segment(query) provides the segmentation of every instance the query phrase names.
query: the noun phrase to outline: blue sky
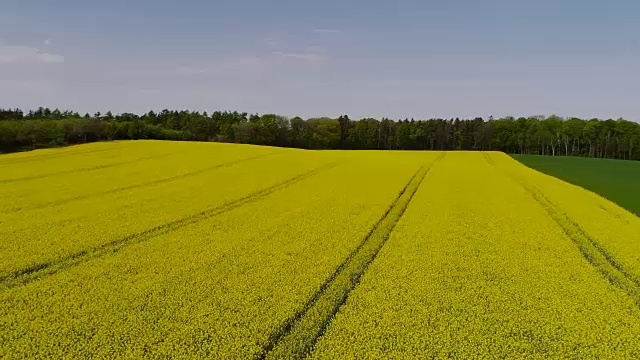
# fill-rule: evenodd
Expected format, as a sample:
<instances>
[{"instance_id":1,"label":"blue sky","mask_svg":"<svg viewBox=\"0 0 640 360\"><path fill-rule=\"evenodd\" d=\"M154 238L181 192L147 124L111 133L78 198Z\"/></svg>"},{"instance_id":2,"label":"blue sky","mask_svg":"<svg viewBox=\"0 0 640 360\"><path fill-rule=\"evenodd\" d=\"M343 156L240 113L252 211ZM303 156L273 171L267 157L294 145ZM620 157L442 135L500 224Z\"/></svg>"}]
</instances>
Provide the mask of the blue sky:
<instances>
[{"instance_id":1,"label":"blue sky","mask_svg":"<svg viewBox=\"0 0 640 360\"><path fill-rule=\"evenodd\" d=\"M636 0L442 1L377 0L273 1L244 0L222 1L188 0L174 1L148 0L2 0L0 19L0 107L34 108L40 105L86 111L144 112L151 109L237 110L307 117L349 115L353 118L367 117L416 118L557 114L563 116L640 119L640 2Z\"/></svg>"}]
</instances>

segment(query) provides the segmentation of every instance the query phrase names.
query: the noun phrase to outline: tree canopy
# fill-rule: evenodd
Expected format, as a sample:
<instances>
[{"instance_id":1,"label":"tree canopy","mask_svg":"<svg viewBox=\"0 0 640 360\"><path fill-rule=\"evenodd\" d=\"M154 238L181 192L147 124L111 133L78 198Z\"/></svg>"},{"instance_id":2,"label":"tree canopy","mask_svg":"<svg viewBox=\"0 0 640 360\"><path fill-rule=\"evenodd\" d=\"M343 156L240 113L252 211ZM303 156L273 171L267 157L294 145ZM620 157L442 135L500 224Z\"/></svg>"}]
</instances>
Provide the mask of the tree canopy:
<instances>
[{"instance_id":1,"label":"tree canopy","mask_svg":"<svg viewBox=\"0 0 640 360\"><path fill-rule=\"evenodd\" d=\"M345 115L336 118L314 118L305 120L299 117L289 118L273 114L260 115L227 111L217 111L210 114L196 111L177 111L163 110L157 113L153 111L140 115L129 113L115 114L111 112L80 115L76 112L41 107L27 112L17 109L0 109L0 151L7 152L108 140L145 139L228 142L312 149L467 150L494 150L520 154L567 155L640 160L640 124L622 119L612 120L564 118L553 115L549 116L521 117L459 119L397 120L368 118L354 121Z\"/></svg>"}]
</instances>

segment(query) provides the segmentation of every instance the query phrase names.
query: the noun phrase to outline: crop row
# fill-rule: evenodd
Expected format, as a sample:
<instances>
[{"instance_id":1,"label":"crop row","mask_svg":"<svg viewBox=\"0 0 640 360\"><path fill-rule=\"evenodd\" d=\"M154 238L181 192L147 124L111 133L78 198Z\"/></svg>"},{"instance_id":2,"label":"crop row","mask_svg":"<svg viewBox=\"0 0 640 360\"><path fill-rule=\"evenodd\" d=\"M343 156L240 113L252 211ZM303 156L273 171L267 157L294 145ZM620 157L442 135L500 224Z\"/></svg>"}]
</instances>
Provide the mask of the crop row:
<instances>
[{"instance_id":1,"label":"crop row","mask_svg":"<svg viewBox=\"0 0 640 360\"><path fill-rule=\"evenodd\" d=\"M132 244L150 240L158 236L207 219L231 211L248 203L258 201L274 192L284 189L336 165L330 163L329 165L306 172L268 187L216 207L208 208L204 210L152 228L104 243L94 248L67 255L56 260L35 264L6 276L0 278L0 289L23 285L27 283L56 273L60 271L95 258L118 252L123 248Z\"/></svg>"},{"instance_id":2,"label":"crop row","mask_svg":"<svg viewBox=\"0 0 640 360\"><path fill-rule=\"evenodd\" d=\"M74 146L63 148L58 148L40 149L33 151L5 154L0 159L0 165L18 165L19 167L24 164L28 166L35 164L46 164L50 162L56 162L63 163L67 161L72 157L79 156L83 156L89 154L93 155L104 152L113 153L115 149L120 150L127 148L138 148L139 142L125 141L115 141L110 143L102 142L85 144L81 146ZM144 144L142 148L149 148L149 144ZM161 142L154 142L159 145Z\"/></svg>"},{"instance_id":3,"label":"crop row","mask_svg":"<svg viewBox=\"0 0 640 360\"><path fill-rule=\"evenodd\" d=\"M632 297L611 283L587 261L563 229L531 195L527 190L483 159L480 153L453 153L431 170L428 185L420 188L387 243L315 347L311 357L315 359L411 358L550 358L638 358L640 354L640 310ZM505 154L491 154L491 159L505 167ZM536 175L521 169L522 175L537 181Z\"/></svg>"},{"instance_id":4,"label":"crop row","mask_svg":"<svg viewBox=\"0 0 640 360\"><path fill-rule=\"evenodd\" d=\"M211 208L217 207L329 163L329 160L294 154L283 156L264 157L238 163L234 166L217 166L256 156L253 152L245 154L241 151L226 158L221 154L215 170L188 177L173 173L172 164L165 165L160 176L154 177L143 172L125 182L147 183L147 186L135 186L124 189L120 186L109 184L107 180L85 172L84 184L78 190L103 187L121 189L98 197L87 197L58 206L0 214L0 236L3 240L0 247L0 278L45 264L54 263L72 256L167 224ZM7 199L16 203L21 201L20 197ZM174 178L174 181L158 181L158 179ZM9 188L17 184L5 184L0 187ZM283 168L275 171L276 164L281 164ZM197 166L195 172L203 168Z\"/></svg>"},{"instance_id":5,"label":"crop row","mask_svg":"<svg viewBox=\"0 0 640 360\"><path fill-rule=\"evenodd\" d=\"M317 152L219 144L143 142L95 145L0 159L0 166L13 172L0 185L0 358L155 358L178 357L223 358L299 358L308 354L313 359L538 357L543 358L640 358L640 284L640 219L597 195L526 168L504 154L453 152L446 155L429 152ZM97 161L88 167L86 158Z\"/></svg>"},{"instance_id":6,"label":"crop row","mask_svg":"<svg viewBox=\"0 0 640 360\"><path fill-rule=\"evenodd\" d=\"M225 151L229 145L214 144L207 150L201 148L201 144L192 148L180 143L161 146L153 142L143 142L140 144L115 147L112 151L103 150L97 154L92 153L79 158L71 156L53 160L19 165L3 165L1 177L5 184L0 183L1 190L0 197L0 214L17 213L23 216L29 216L30 212L48 207L61 205L77 200L93 198L119 190L134 187L177 176L187 176L199 173L223 164L257 156L264 156L274 151L246 147ZM148 158L142 161L126 164L126 162L142 158ZM31 178L31 180L15 182L16 178ZM99 167L92 171L84 172L80 171L92 167ZM107 167L125 161L123 166Z\"/></svg>"},{"instance_id":7,"label":"crop row","mask_svg":"<svg viewBox=\"0 0 640 360\"><path fill-rule=\"evenodd\" d=\"M114 161L102 162L96 165L68 169L56 170L50 172L42 173L40 170L37 174L31 175L22 175L22 177L15 177L0 179L0 184L19 182L48 178L71 174L75 174L83 172L100 170L132 164L140 163L150 159L165 158L172 154L170 153L160 153L152 155L135 157L134 158ZM31 166L31 168L39 168L35 167Z\"/></svg>"},{"instance_id":8,"label":"crop row","mask_svg":"<svg viewBox=\"0 0 640 360\"><path fill-rule=\"evenodd\" d=\"M443 158L445 154L441 153L434 161L424 165L416 172L381 218L353 252L345 260L299 313L286 322L281 330L277 332L260 357L270 359L292 359L306 356L317 340L325 330L327 326L349 295L350 291L358 284L359 280L385 243L398 221L401 217L432 166Z\"/></svg>"},{"instance_id":9,"label":"crop row","mask_svg":"<svg viewBox=\"0 0 640 360\"><path fill-rule=\"evenodd\" d=\"M268 195L260 200L160 235L149 241L134 243L113 254L105 254L36 281L0 292L0 302L4 305L0 317L0 357L106 357L173 357L250 358L260 353L274 333L317 292L343 260L353 251L392 202L419 166L435 156L430 154L408 155L399 157L364 155L353 161L339 154L326 153L326 161L343 163ZM246 188L248 174L239 172L237 177L226 177L223 185L229 192L236 188ZM255 161L252 166L257 183L265 174ZM199 188L216 177L204 180L189 179L191 186ZM288 163L282 161L269 164L286 173ZM176 201L175 194L164 194Z\"/></svg>"},{"instance_id":10,"label":"crop row","mask_svg":"<svg viewBox=\"0 0 640 360\"><path fill-rule=\"evenodd\" d=\"M499 168L516 177L525 178L531 184L563 213L574 222L595 242L595 246L605 253L612 261L637 282L640 277L640 228L640 218L601 196L584 189L556 179L550 176L529 169L505 156L496 157L496 164Z\"/></svg>"}]
</instances>

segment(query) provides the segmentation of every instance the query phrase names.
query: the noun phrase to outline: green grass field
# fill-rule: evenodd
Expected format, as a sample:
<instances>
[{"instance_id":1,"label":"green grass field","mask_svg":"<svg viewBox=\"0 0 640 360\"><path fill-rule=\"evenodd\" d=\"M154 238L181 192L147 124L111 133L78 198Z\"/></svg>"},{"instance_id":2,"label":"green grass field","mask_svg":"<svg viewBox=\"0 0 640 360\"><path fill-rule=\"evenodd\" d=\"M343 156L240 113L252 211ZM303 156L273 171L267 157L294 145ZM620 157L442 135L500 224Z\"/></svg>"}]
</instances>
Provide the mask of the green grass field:
<instances>
[{"instance_id":1,"label":"green grass field","mask_svg":"<svg viewBox=\"0 0 640 360\"><path fill-rule=\"evenodd\" d=\"M557 157L528 155L511 155L517 160L529 167L566 181L597 193L618 204L637 215L640 215L640 162L619 160L572 157L561 156Z\"/></svg>"}]
</instances>

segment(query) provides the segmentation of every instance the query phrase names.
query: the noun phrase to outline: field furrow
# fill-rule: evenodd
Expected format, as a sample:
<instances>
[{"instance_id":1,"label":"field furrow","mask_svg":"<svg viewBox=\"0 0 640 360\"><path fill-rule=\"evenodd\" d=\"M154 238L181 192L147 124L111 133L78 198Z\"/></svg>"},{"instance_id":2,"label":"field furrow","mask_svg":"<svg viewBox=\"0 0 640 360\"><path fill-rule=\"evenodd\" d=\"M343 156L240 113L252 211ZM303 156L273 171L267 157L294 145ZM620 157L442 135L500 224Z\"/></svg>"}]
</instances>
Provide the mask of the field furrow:
<instances>
[{"instance_id":1,"label":"field furrow","mask_svg":"<svg viewBox=\"0 0 640 360\"><path fill-rule=\"evenodd\" d=\"M90 198L94 194L110 191L205 169L213 166L246 158L274 153L273 149L262 149L255 147L235 148L229 144L215 144L211 147L186 143L172 143L166 146L162 142L146 141L138 141L133 145L96 155L92 154L80 157L63 158L40 162L35 167L31 164L3 166L0 175L0 179L34 178L28 181L14 182L7 184L0 183L0 213L6 214L20 211L34 211L47 204L63 203L69 199L80 197ZM96 169L78 176L72 176L72 172L81 169L134 160L142 157L149 157L144 161L126 164L113 168ZM58 172L70 172L66 175L40 178L37 177ZM165 158L158 155L170 154ZM275 151L279 153L288 153L285 151Z\"/></svg>"},{"instance_id":2,"label":"field furrow","mask_svg":"<svg viewBox=\"0 0 640 360\"><path fill-rule=\"evenodd\" d=\"M330 160L345 162L272 193L260 201L254 201L227 212L158 236L154 240L132 244L115 253L92 259L66 270L0 293L0 302L7 305L0 312L0 321L5 331L0 333L0 355L54 357L67 352L79 357L106 357L126 351L132 357L168 357L249 358L257 356L269 341L269 337L304 306L305 302L317 292L345 258L353 252L420 166L436 158L435 154L414 153L399 157L354 158L333 154Z\"/></svg>"},{"instance_id":3,"label":"field furrow","mask_svg":"<svg viewBox=\"0 0 640 360\"><path fill-rule=\"evenodd\" d=\"M0 165L10 165L22 163L41 162L51 160L62 159L69 160L68 156L73 156L100 153L103 152L112 152L124 148L124 149L138 145L134 142L121 142L105 143L99 143L87 144L83 146L76 146L59 149L45 149L29 152L11 154L2 156L0 159Z\"/></svg>"},{"instance_id":4,"label":"field furrow","mask_svg":"<svg viewBox=\"0 0 640 360\"><path fill-rule=\"evenodd\" d=\"M640 312L633 297L608 281L583 256L565 230L523 187L483 159L482 153L449 153L447 158L430 172L429 181L420 188L387 242L316 345L311 355L312 359L413 358L634 358L639 357ZM492 162L500 163L503 154L489 153Z\"/></svg>"},{"instance_id":5,"label":"field furrow","mask_svg":"<svg viewBox=\"0 0 640 360\"><path fill-rule=\"evenodd\" d=\"M75 201L52 208L48 207L0 215L0 251L8 256L0 257L0 276L9 281L16 274L38 270L65 259L74 258L73 254L84 254L109 243L119 243L121 239L128 239L151 229L158 228L212 208L218 207L280 183L298 175L337 161L307 155L303 152L295 152L289 155L270 155L228 166L219 167L215 172L208 172L109 194L101 197L99 202L94 198ZM288 166L284 169L277 169L274 165L281 161ZM98 178L90 178L84 186L92 188L92 180L99 182ZM255 170L260 171L260 177L255 176Z\"/></svg>"},{"instance_id":6,"label":"field furrow","mask_svg":"<svg viewBox=\"0 0 640 360\"><path fill-rule=\"evenodd\" d=\"M349 292L357 285L361 277L383 246L432 166L444 157L443 152L433 163L422 166L411 178L381 218L353 252L344 261L306 304L301 311L286 321L281 328L271 336L269 342L257 357L261 359L295 359L305 357L322 334L331 320L349 296Z\"/></svg>"},{"instance_id":7,"label":"field furrow","mask_svg":"<svg viewBox=\"0 0 640 360\"><path fill-rule=\"evenodd\" d=\"M76 169L65 170L56 172L37 175L33 175L13 178L5 179L0 179L0 184L5 183L3 184L9 183L26 181L31 180L41 179L71 174L75 174L90 171L105 169L121 166L125 165L134 164L147 160L161 158L165 158L171 154L167 153L165 154L161 154L146 156L124 161L95 166Z\"/></svg>"},{"instance_id":8,"label":"field furrow","mask_svg":"<svg viewBox=\"0 0 640 360\"><path fill-rule=\"evenodd\" d=\"M113 254L119 251L124 247L132 244L147 241L153 238L205 220L211 217L223 214L251 202L257 201L275 192L285 188L337 165L331 164L296 176L264 189L257 191L246 196L226 203L220 206L204 210L198 213L189 215L171 222L160 225L153 228L105 243L97 247L68 255L53 262L36 263L27 268L16 271L8 275L0 277L0 290L25 284L56 273L70 267L107 254Z\"/></svg>"},{"instance_id":9,"label":"field furrow","mask_svg":"<svg viewBox=\"0 0 640 360\"><path fill-rule=\"evenodd\" d=\"M542 193L533 186L527 184L520 179L514 178L515 181L528 191L531 195L557 224L563 229L568 238L573 240L587 261L599 271L611 284L620 288L634 298L640 307L640 280L632 274L625 270L623 266L605 249L594 239L584 231L582 227L563 212Z\"/></svg>"},{"instance_id":10,"label":"field furrow","mask_svg":"<svg viewBox=\"0 0 640 360\"><path fill-rule=\"evenodd\" d=\"M498 167L518 178L525 178L531 184L535 186L537 193L541 194L564 216L572 223L574 228L578 227L582 237L589 240L591 246L615 268L618 273L623 272L626 278L637 284L640 277L640 218L610 201L596 194L584 189L530 169L506 156L496 157L496 163Z\"/></svg>"},{"instance_id":11,"label":"field furrow","mask_svg":"<svg viewBox=\"0 0 640 360\"><path fill-rule=\"evenodd\" d=\"M6 210L7 213L27 210L40 209L50 207L54 207L76 201L91 199L108 195L146 187L170 182L202 174L222 168L236 165L248 161L259 159L268 156L268 154L259 155L214 165L201 169L191 171L168 177L153 180L135 184L92 193L45 203L35 204L30 206L16 207Z\"/></svg>"},{"instance_id":12,"label":"field furrow","mask_svg":"<svg viewBox=\"0 0 640 360\"><path fill-rule=\"evenodd\" d=\"M640 359L640 218L598 195L528 168L500 152L367 151L316 151L217 143L134 141L97 144L0 156L0 359L36 358L157 359L176 358L239 359L434 359L517 358Z\"/></svg>"}]
</instances>

